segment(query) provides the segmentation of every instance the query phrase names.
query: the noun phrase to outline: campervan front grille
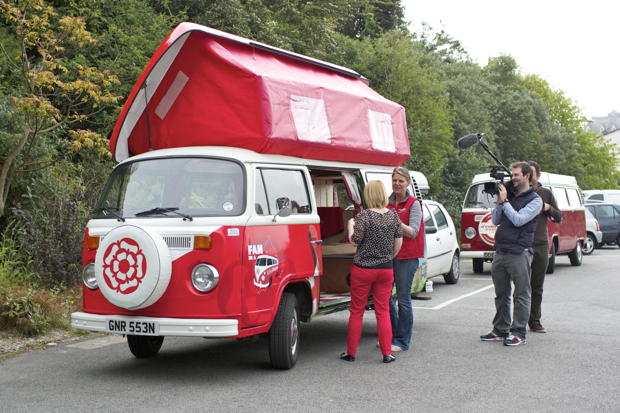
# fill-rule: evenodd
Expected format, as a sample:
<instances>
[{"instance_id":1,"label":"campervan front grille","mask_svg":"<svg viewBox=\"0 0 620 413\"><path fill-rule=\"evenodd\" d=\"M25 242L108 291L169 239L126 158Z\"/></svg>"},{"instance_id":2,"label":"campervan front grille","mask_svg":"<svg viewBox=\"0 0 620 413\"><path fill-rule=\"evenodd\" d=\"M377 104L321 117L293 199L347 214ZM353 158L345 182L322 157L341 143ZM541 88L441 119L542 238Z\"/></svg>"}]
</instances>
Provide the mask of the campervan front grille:
<instances>
[{"instance_id":1,"label":"campervan front grille","mask_svg":"<svg viewBox=\"0 0 620 413\"><path fill-rule=\"evenodd\" d=\"M192 249L192 236L162 236L167 245L171 249Z\"/></svg>"}]
</instances>

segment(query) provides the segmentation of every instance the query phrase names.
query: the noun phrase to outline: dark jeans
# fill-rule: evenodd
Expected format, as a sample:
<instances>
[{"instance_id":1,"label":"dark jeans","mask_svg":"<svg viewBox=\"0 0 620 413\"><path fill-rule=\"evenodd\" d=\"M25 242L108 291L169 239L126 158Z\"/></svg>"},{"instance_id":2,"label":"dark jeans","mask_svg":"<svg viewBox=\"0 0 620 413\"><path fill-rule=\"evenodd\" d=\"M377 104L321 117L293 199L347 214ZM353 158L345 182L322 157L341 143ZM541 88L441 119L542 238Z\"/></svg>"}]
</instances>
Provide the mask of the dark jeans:
<instances>
[{"instance_id":1,"label":"dark jeans","mask_svg":"<svg viewBox=\"0 0 620 413\"><path fill-rule=\"evenodd\" d=\"M531 267L531 309L528 323L530 326L535 323L540 323L541 315L541 307L544 281L549 259L548 257L549 243L533 246L534 253Z\"/></svg>"},{"instance_id":2,"label":"dark jeans","mask_svg":"<svg viewBox=\"0 0 620 413\"><path fill-rule=\"evenodd\" d=\"M522 254L514 254L501 251L497 251L492 263L492 278L495 289L495 298L496 314L493 320L493 332L500 336L506 336L510 333L522 339L526 338L526 328L530 312L531 290L530 280L531 268L531 254L525 250ZM512 318L511 316L512 287L511 283L514 283L514 313ZM513 327L511 328L511 318L513 322Z\"/></svg>"},{"instance_id":3,"label":"dark jeans","mask_svg":"<svg viewBox=\"0 0 620 413\"><path fill-rule=\"evenodd\" d=\"M398 309L391 297L390 299L390 316L393 336L392 339L392 344L397 346L404 350L409 350L414 321L411 299L411 289L415 273L419 265L419 261L417 258L406 260L399 260L395 257L394 261L394 282L396 289L398 300Z\"/></svg>"}]
</instances>

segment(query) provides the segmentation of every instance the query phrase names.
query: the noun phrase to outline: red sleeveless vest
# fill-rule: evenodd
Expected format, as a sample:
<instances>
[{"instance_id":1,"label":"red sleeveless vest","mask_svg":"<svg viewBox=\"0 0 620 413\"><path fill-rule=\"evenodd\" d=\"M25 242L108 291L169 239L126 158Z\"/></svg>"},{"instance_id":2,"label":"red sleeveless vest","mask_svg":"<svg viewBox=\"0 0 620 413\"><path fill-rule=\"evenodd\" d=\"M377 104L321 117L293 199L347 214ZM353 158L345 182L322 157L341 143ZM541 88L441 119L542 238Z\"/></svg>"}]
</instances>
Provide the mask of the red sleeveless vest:
<instances>
[{"instance_id":1,"label":"red sleeveless vest","mask_svg":"<svg viewBox=\"0 0 620 413\"><path fill-rule=\"evenodd\" d=\"M412 239L405 236L403 236L403 244L397 256L398 260L420 258L424 257L424 246L425 238L424 220L422 214L418 236ZM386 208L391 209L395 209L400 219L405 225L409 225L409 215L410 209L414 203L418 199L410 194L406 201L400 203L388 204ZM422 208L421 202L419 202L420 208Z\"/></svg>"}]
</instances>

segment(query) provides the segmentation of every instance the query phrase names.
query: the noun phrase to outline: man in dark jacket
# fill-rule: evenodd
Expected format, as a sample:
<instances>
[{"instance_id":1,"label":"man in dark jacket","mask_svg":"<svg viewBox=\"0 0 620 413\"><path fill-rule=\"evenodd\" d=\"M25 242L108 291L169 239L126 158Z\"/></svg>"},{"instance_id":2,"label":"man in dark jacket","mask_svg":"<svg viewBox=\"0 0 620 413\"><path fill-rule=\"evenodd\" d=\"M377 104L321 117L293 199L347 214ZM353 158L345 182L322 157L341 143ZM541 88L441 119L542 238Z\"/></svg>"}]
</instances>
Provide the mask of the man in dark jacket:
<instances>
[{"instance_id":1,"label":"man in dark jacket","mask_svg":"<svg viewBox=\"0 0 620 413\"><path fill-rule=\"evenodd\" d=\"M494 247L496 252L492 265L492 279L494 284L496 313L493 322L493 330L479 338L484 341L503 341L505 346L517 346L526 343L526 328L530 312L531 289L530 282L533 238L535 229L543 207L543 203L530 184L530 180L533 175L533 168L527 162L515 162L511 166L514 191L509 193L504 185L498 184L497 204L492 213L492 221L497 227ZM514 313L511 315L512 287L510 283L514 283ZM511 327L511 317L513 322Z\"/></svg>"},{"instance_id":2,"label":"man in dark jacket","mask_svg":"<svg viewBox=\"0 0 620 413\"><path fill-rule=\"evenodd\" d=\"M543 286L549 260L548 256L549 250L547 223L547 217L554 222L560 223L562 219L562 215L558 207L557 202L551 190L542 186L538 181L541 176L539 163L533 161L526 162L534 168L533 176L530 182L536 192L541 198L544 204L543 211L540 216L534 234L533 247L533 258L531 266L531 309L528 324L531 331L539 333L546 333L546 329L540 324Z\"/></svg>"}]
</instances>

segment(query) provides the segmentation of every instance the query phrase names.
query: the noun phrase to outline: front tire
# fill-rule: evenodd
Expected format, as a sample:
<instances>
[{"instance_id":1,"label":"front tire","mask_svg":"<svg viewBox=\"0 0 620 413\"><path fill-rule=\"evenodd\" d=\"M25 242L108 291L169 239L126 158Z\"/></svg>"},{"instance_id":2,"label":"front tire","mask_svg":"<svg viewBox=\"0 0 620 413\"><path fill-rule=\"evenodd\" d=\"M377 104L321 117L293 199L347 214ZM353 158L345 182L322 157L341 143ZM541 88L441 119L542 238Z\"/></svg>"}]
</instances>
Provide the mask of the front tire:
<instances>
[{"instance_id":1,"label":"front tire","mask_svg":"<svg viewBox=\"0 0 620 413\"><path fill-rule=\"evenodd\" d=\"M484 260L480 258L474 258L472 259L473 265L473 272L476 273L483 273L484 269Z\"/></svg>"},{"instance_id":2,"label":"front tire","mask_svg":"<svg viewBox=\"0 0 620 413\"><path fill-rule=\"evenodd\" d=\"M162 336L155 337L145 336L127 335L127 340L129 348L131 352L135 357L142 358L152 357L156 355L160 349L164 341L164 337Z\"/></svg>"},{"instance_id":3,"label":"front tire","mask_svg":"<svg viewBox=\"0 0 620 413\"><path fill-rule=\"evenodd\" d=\"M585 255L589 255L598 247L596 239L593 234L589 233L588 233L584 242L583 251L581 252Z\"/></svg>"},{"instance_id":4,"label":"front tire","mask_svg":"<svg viewBox=\"0 0 620 413\"><path fill-rule=\"evenodd\" d=\"M458 282L460 275L460 265L459 254L455 251L453 256L451 268L449 272L443 276L446 284L455 284Z\"/></svg>"},{"instance_id":5,"label":"front tire","mask_svg":"<svg viewBox=\"0 0 620 413\"><path fill-rule=\"evenodd\" d=\"M291 293L283 293L275 319L269 333L269 352L271 363L274 368L285 369L290 369L295 365L299 350L299 312L297 300L295 295Z\"/></svg>"},{"instance_id":6,"label":"front tire","mask_svg":"<svg viewBox=\"0 0 620 413\"><path fill-rule=\"evenodd\" d=\"M582 263L582 256L583 258L582 250L582 246L581 241L577 241L575 248L569 253L569 257L571 265L574 266L580 266Z\"/></svg>"},{"instance_id":7,"label":"front tire","mask_svg":"<svg viewBox=\"0 0 620 413\"><path fill-rule=\"evenodd\" d=\"M555 265L556 251L555 244L553 241L551 249L551 255L549 258L548 266L547 269L546 274L553 274L555 269Z\"/></svg>"}]
</instances>

